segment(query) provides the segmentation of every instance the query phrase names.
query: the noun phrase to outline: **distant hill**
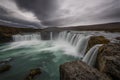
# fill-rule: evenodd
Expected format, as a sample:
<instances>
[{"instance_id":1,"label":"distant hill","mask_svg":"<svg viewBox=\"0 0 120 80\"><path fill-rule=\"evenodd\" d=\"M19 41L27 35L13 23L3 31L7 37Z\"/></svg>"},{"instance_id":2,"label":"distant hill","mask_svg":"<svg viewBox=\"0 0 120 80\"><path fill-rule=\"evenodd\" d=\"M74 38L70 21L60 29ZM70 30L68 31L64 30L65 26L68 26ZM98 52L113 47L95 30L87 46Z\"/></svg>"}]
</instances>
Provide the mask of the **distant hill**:
<instances>
[{"instance_id":1,"label":"distant hill","mask_svg":"<svg viewBox=\"0 0 120 80\"><path fill-rule=\"evenodd\" d=\"M25 32L34 32L43 31L41 32L48 31L57 31L72 30L78 31L89 30L93 30L102 31L100 30L109 31L120 31L120 22L116 22L118 23L112 23L102 24L92 25L80 26L76 26L62 27L49 27L44 29L40 29L26 28L17 28L9 26L6 26L0 25L0 33L4 33L13 34Z\"/></svg>"},{"instance_id":2,"label":"distant hill","mask_svg":"<svg viewBox=\"0 0 120 80\"><path fill-rule=\"evenodd\" d=\"M8 26L6 26L0 25L0 33L13 34L21 33L26 32L36 32L41 30L42 29L37 30L39 29L27 28L19 28Z\"/></svg>"},{"instance_id":3,"label":"distant hill","mask_svg":"<svg viewBox=\"0 0 120 80\"><path fill-rule=\"evenodd\" d=\"M120 23L118 22L116 23L110 23L102 24L92 25L80 26L76 26L62 27L52 27L44 29L44 31L57 31L70 30L80 31L87 30L92 30L103 31L101 30L108 31L119 31L120 33Z\"/></svg>"}]
</instances>

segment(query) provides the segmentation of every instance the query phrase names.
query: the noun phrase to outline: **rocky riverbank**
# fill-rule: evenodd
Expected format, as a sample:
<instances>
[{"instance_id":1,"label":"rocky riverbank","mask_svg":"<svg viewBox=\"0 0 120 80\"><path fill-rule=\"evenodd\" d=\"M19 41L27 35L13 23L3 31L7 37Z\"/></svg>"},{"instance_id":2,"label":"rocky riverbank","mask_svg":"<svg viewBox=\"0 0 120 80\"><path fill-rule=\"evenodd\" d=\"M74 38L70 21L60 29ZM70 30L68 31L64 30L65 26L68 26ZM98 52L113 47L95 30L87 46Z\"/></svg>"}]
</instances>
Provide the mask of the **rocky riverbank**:
<instances>
[{"instance_id":1,"label":"rocky riverbank","mask_svg":"<svg viewBox=\"0 0 120 80\"><path fill-rule=\"evenodd\" d=\"M107 44L111 41L107 39L103 36L91 36L88 42L87 50L85 51L87 51L95 45L98 44Z\"/></svg>"},{"instance_id":2,"label":"rocky riverbank","mask_svg":"<svg viewBox=\"0 0 120 80\"><path fill-rule=\"evenodd\" d=\"M80 61L76 61L65 63L60 66L60 80L120 80L120 44L118 43L108 43L110 44L106 44L100 47L98 53L96 64L95 68L88 66L87 64Z\"/></svg>"},{"instance_id":3,"label":"rocky riverbank","mask_svg":"<svg viewBox=\"0 0 120 80\"><path fill-rule=\"evenodd\" d=\"M103 74L96 69L93 68L89 66L85 63L84 63L81 61L74 61L72 62L68 62L60 66L60 80L111 80L111 78L110 78L105 74Z\"/></svg>"},{"instance_id":4,"label":"rocky riverbank","mask_svg":"<svg viewBox=\"0 0 120 80\"><path fill-rule=\"evenodd\" d=\"M112 43L105 45L101 46L99 50L96 64L97 68L100 72L105 73L109 75L114 79L112 80L120 80L120 44L113 44Z\"/></svg>"}]
</instances>

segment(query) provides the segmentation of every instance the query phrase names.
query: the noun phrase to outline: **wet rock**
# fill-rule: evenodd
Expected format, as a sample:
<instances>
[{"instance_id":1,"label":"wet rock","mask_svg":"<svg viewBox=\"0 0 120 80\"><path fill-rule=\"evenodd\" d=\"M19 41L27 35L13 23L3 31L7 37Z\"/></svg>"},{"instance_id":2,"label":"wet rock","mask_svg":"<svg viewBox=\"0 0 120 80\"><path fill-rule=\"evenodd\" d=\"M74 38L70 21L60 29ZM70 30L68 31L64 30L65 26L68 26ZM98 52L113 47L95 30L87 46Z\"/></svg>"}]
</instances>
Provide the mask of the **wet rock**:
<instances>
[{"instance_id":1,"label":"wet rock","mask_svg":"<svg viewBox=\"0 0 120 80\"><path fill-rule=\"evenodd\" d=\"M8 63L14 59L12 58L7 58L7 59L0 61L0 64L4 64Z\"/></svg>"},{"instance_id":2,"label":"wet rock","mask_svg":"<svg viewBox=\"0 0 120 80\"><path fill-rule=\"evenodd\" d=\"M98 44L107 44L111 41L107 39L103 36L91 36L89 41L88 42L87 51L95 45Z\"/></svg>"},{"instance_id":3,"label":"wet rock","mask_svg":"<svg viewBox=\"0 0 120 80\"><path fill-rule=\"evenodd\" d=\"M116 37L117 40L120 40L120 37Z\"/></svg>"},{"instance_id":4,"label":"wet rock","mask_svg":"<svg viewBox=\"0 0 120 80\"><path fill-rule=\"evenodd\" d=\"M120 37L116 37L115 40L116 38L116 42L120 44Z\"/></svg>"},{"instance_id":5,"label":"wet rock","mask_svg":"<svg viewBox=\"0 0 120 80\"><path fill-rule=\"evenodd\" d=\"M26 80L33 80L34 77L41 74L41 69L39 68L35 68L37 69L31 69L29 74L28 75L25 79Z\"/></svg>"},{"instance_id":6,"label":"wet rock","mask_svg":"<svg viewBox=\"0 0 120 80\"><path fill-rule=\"evenodd\" d=\"M8 42L12 41L12 36L2 33L0 33L0 43Z\"/></svg>"},{"instance_id":7,"label":"wet rock","mask_svg":"<svg viewBox=\"0 0 120 80\"><path fill-rule=\"evenodd\" d=\"M112 75L110 76L114 79L112 80L120 80L120 44L111 43L109 44L103 45L102 48L101 46L99 50L98 53L99 51L96 64L98 69L99 69L100 72L105 73L109 75Z\"/></svg>"},{"instance_id":8,"label":"wet rock","mask_svg":"<svg viewBox=\"0 0 120 80\"><path fill-rule=\"evenodd\" d=\"M6 72L6 71L10 70L11 66L11 65L6 64L4 65L0 65L0 73Z\"/></svg>"},{"instance_id":9,"label":"wet rock","mask_svg":"<svg viewBox=\"0 0 120 80\"><path fill-rule=\"evenodd\" d=\"M74 62L70 62L64 63L64 64L60 66L60 80L111 80L111 78L110 78L104 74L100 73L98 70L91 67L87 65L87 64L80 61L72 61Z\"/></svg>"}]
</instances>

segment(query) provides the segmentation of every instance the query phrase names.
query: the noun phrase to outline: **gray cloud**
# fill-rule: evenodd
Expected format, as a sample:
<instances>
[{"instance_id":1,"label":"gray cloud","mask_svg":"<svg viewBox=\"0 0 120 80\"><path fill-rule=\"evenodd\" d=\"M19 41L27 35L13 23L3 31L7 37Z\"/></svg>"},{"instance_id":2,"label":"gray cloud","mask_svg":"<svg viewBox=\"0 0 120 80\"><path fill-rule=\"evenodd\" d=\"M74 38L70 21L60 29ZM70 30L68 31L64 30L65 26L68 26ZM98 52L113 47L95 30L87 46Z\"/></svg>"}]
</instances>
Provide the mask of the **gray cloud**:
<instances>
[{"instance_id":1,"label":"gray cloud","mask_svg":"<svg viewBox=\"0 0 120 80\"><path fill-rule=\"evenodd\" d=\"M53 15L55 10L56 10L57 6L56 4L56 0L33 0L35 1L31 0L15 0L20 8L22 9L26 9L26 10L34 12L39 19L44 20L48 19L49 18Z\"/></svg>"},{"instance_id":2,"label":"gray cloud","mask_svg":"<svg viewBox=\"0 0 120 80\"><path fill-rule=\"evenodd\" d=\"M15 2L16 1L10 0L1 0L0 5L2 12L1 10L2 14L4 12L8 12L5 14L1 15L1 19L2 18L6 19L1 21L3 21L8 20L5 22L10 22L17 23L15 22L19 23L23 22L22 24L24 25L24 24L23 23L28 22L25 24L26 25L27 24L31 24L32 26L32 23L35 23L39 25L40 28L41 26L44 27L41 23L41 21L37 18L33 12L25 10L24 8L23 10L19 9L19 8Z\"/></svg>"},{"instance_id":3,"label":"gray cloud","mask_svg":"<svg viewBox=\"0 0 120 80\"><path fill-rule=\"evenodd\" d=\"M82 25L97 24L102 23L117 22L115 21L119 22L120 20L120 0L105 0L107 1L103 0L78 0L80 1L76 0L58 0L59 2L59 7L56 11L56 15L54 15L55 17L47 22L44 23L48 24L53 21L53 22L56 21L54 22L58 22L60 23L55 25L59 26L65 26L78 25Z\"/></svg>"},{"instance_id":4,"label":"gray cloud","mask_svg":"<svg viewBox=\"0 0 120 80\"><path fill-rule=\"evenodd\" d=\"M83 0L0 0L0 17L1 21L7 22L11 22L12 24L16 24L26 25L34 27L45 28L46 26L49 27L60 26L62 27L67 26L84 25L99 24L113 22L120 22L120 0Z\"/></svg>"}]
</instances>

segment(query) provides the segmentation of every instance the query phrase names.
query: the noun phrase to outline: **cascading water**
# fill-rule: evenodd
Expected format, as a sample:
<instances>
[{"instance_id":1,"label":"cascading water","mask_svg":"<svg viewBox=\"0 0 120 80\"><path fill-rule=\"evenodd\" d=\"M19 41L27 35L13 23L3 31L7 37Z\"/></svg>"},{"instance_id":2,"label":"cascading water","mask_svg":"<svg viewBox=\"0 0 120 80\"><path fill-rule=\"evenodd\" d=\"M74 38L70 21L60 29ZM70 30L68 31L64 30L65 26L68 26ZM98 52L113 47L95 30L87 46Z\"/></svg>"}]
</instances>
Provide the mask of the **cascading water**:
<instances>
[{"instance_id":1,"label":"cascading water","mask_svg":"<svg viewBox=\"0 0 120 80\"><path fill-rule=\"evenodd\" d=\"M64 40L68 42L73 46L76 48L77 53L79 53L79 55L77 56L83 57L85 54L88 42L88 41L90 37L90 35L81 34L77 34L72 32L61 32L59 35L58 39L60 39Z\"/></svg>"},{"instance_id":2,"label":"cascading water","mask_svg":"<svg viewBox=\"0 0 120 80\"><path fill-rule=\"evenodd\" d=\"M37 34L23 34L13 35L13 40L16 41L24 41L37 40L41 40L41 36L40 33L35 33Z\"/></svg>"},{"instance_id":3,"label":"cascading water","mask_svg":"<svg viewBox=\"0 0 120 80\"><path fill-rule=\"evenodd\" d=\"M50 32L50 40L53 40L53 32Z\"/></svg>"},{"instance_id":4,"label":"cascading water","mask_svg":"<svg viewBox=\"0 0 120 80\"><path fill-rule=\"evenodd\" d=\"M87 63L88 65L93 66L94 66L94 65L96 61L96 59L98 52L99 47L103 45L102 44L98 44L94 46L86 53L86 54L82 60L82 61Z\"/></svg>"},{"instance_id":5,"label":"cascading water","mask_svg":"<svg viewBox=\"0 0 120 80\"><path fill-rule=\"evenodd\" d=\"M91 35L80 34L69 31L63 31L65 32L60 32L57 39L53 41L55 42L52 44L56 44L54 45L54 49L53 47L51 48L43 49L46 50L55 49L56 45L59 45L61 43L62 45L58 47L60 48L65 47L63 43L67 43L65 44L71 46L71 48L74 48L74 53L70 53L67 55L69 55L73 54L71 55L76 56L80 58L83 58L83 61L92 66L94 64L93 60L94 61L96 60L93 58L97 57L95 56L97 53L97 51L99 47L100 46L102 45L97 45L92 48L86 53L85 54L88 43L89 39ZM15 42L20 41L33 41L31 40L35 41L34 40L40 41L41 39L41 34L39 33L35 34L31 34L23 35L14 35L13 38ZM53 34L54 33L50 32L50 40L53 40Z\"/></svg>"},{"instance_id":6,"label":"cascading water","mask_svg":"<svg viewBox=\"0 0 120 80\"><path fill-rule=\"evenodd\" d=\"M54 40L54 42L58 42L59 39L59 43L60 41L60 39L63 43L67 42L65 43L69 44L70 47L71 45L74 49L74 53L72 53L76 55L74 56L79 56L79 58L82 58L85 54L87 45L90 35L80 34L73 33L72 31L63 31L65 32L60 32L56 40ZM20 41L35 41L33 40L40 41L41 39L41 34L39 33L35 33L37 34L26 34L18 35L14 35L13 38L15 42ZM54 37L52 32L50 32L50 40L53 40L53 36ZM57 44L58 45L60 43ZM63 45L64 47L64 44Z\"/></svg>"}]
</instances>

